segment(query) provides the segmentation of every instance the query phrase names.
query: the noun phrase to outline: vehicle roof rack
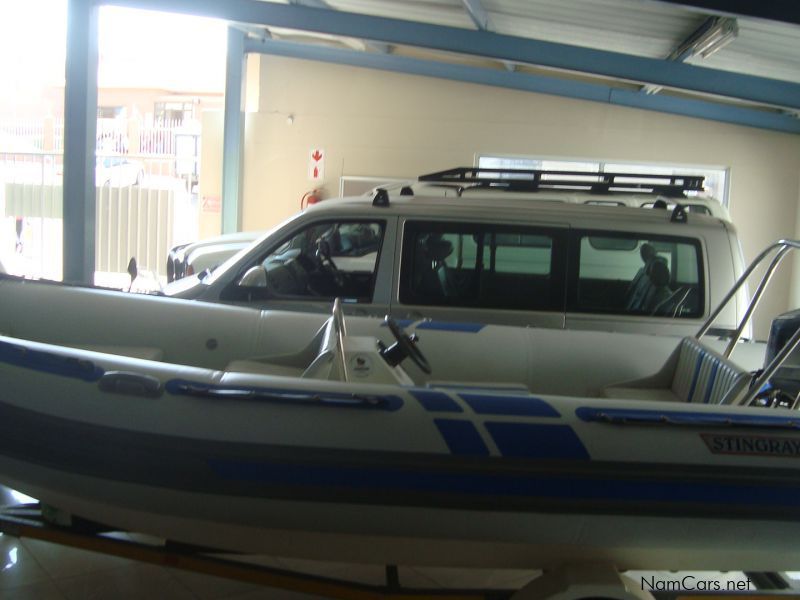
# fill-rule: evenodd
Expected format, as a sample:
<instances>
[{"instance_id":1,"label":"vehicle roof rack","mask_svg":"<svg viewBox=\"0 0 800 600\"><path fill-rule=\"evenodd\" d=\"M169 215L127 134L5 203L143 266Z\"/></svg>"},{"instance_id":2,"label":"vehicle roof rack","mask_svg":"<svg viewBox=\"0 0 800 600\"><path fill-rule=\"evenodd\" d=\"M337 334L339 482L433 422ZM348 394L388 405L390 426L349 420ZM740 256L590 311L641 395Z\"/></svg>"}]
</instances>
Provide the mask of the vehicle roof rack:
<instances>
[{"instance_id":1,"label":"vehicle roof rack","mask_svg":"<svg viewBox=\"0 0 800 600\"><path fill-rule=\"evenodd\" d=\"M663 195L669 197L684 197L687 191L703 192L704 175L667 175L596 172L500 168L458 167L451 169L420 176L418 181L445 184L457 184L463 190L477 188L511 191L532 192L543 190L586 191L597 194L618 193L650 193Z\"/></svg>"}]
</instances>

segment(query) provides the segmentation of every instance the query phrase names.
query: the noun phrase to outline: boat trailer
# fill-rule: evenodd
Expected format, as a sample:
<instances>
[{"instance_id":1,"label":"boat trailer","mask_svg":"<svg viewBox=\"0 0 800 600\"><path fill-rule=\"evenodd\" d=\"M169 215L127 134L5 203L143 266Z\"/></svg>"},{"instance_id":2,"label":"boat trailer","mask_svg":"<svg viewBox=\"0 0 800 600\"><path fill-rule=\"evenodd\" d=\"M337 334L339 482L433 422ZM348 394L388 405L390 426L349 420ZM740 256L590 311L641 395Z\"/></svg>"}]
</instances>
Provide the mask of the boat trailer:
<instances>
[{"instance_id":1,"label":"boat trailer","mask_svg":"<svg viewBox=\"0 0 800 600\"><path fill-rule=\"evenodd\" d=\"M757 594L698 594L642 590L630 579L619 573L611 564L568 565L543 573L519 589L453 589L404 587L400 581L400 569L393 565L385 565L385 584L375 585L257 564L243 560L252 557L217 549L193 546L164 540L133 541L120 536L129 532L118 531L84 519L71 518L69 525L59 524L59 516L46 506L35 502L0 507L0 533L19 538L30 538L82 550L269 587L340 600L578 600L591 598L609 600L709 600L713 598L766 599L800 598L800 594L779 573L747 573L758 589Z\"/></svg>"}]
</instances>

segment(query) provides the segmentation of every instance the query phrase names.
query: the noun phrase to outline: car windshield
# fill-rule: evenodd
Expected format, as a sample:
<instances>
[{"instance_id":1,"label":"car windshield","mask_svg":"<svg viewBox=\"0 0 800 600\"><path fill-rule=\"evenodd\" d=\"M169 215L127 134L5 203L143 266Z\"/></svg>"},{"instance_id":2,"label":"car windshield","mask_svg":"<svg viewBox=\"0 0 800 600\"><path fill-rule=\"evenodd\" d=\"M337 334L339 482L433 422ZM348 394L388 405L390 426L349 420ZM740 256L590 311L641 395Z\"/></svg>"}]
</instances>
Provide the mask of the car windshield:
<instances>
[{"instance_id":1,"label":"car windshield","mask_svg":"<svg viewBox=\"0 0 800 600\"><path fill-rule=\"evenodd\" d=\"M249 245L237 252L220 264L211 270L207 276L203 278L203 283L210 284L226 273L230 269L238 269L241 265L241 260L256 247L261 245L264 240L272 237L274 233L296 218L295 216L277 226L258 238ZM192 278L193 282L196 279Z\"/></svg>"},{"instance_id":2,"label":"car windshield","mask_svg":"<svg viewBox=\"0 0 800 600\"><path fill-rule=\"evenodd\" d=\"M164 295L171 296L175 296L183 293L193 288L203 285L202 281L196 277L192 276L183 277L166 284L163 288Z\"/></svg>"}]
</instances>

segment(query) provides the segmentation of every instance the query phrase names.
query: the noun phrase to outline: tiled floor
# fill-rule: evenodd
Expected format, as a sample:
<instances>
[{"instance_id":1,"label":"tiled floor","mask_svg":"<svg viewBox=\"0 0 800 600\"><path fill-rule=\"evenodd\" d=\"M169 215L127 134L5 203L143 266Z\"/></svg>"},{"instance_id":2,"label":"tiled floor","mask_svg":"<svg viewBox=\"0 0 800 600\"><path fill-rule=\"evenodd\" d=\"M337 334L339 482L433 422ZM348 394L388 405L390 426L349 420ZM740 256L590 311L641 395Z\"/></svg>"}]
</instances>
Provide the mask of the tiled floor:
<instances>
[{"instance_id":1,"label":"tiled floor","mask_svg":"<svg viewBox=\"0 0 800 600\"><path fill-rule=\"evenodd\" d=\"M17 539L5 535L0 538L0 597L11 600L33 598L46 600L169 598L178 600L230 598L281 598L281 595L265 588L202 575L189 573L30 539Z\"/></svg>"},{"instance_id":2,"label":"tiled floor","mask_svg":"<svg viewBox=\"0 0 800 600\"><path fill-rule=\"evenodd\" d=\"M20 539L0 534L0 597L4 600L125 600L129 599L212 600L323 600L316 596L255 585L192 572L158 566L26 538ZM518 589L538 573L531 571L512 571L403 568L400 572L400 584L409 588L499 588ZM384 567L330 563L281 558L264 558L258 562L268 566L376 585L385 584ZM13 505L25 500L0 486L0 506Z\"/></svg>"}]
</instances>

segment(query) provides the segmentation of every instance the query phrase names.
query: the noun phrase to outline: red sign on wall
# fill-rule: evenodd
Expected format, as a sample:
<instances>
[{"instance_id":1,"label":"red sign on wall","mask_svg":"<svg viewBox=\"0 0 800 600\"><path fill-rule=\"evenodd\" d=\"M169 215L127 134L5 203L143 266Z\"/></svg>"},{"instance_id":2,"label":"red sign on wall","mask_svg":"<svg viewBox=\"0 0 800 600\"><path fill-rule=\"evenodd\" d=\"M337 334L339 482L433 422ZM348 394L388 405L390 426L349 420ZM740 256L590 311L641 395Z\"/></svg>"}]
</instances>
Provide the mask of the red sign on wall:
<instances>
[{"instance_id":1,"label":"red sign on wall","mask_svg":"<svg viewBox=\"0 0 800 600\"><path fill-rule=\"evenodd\" d=\"M324 173L325 151L319 148L314 148L309 151L308 174L308 179L312 181L320 181L324 180Z\"/></svg>"},{"instance_id":2,"label":"red sign on wall","mask_svg":"<svg viewBox=\"0 0 800 600\"><path fill-rule=\"evenodd\" d=\"M212 213L221 213L221 196L202 196L201 203L201 210L205 212Z\"/></svg>"}]
</instances>

